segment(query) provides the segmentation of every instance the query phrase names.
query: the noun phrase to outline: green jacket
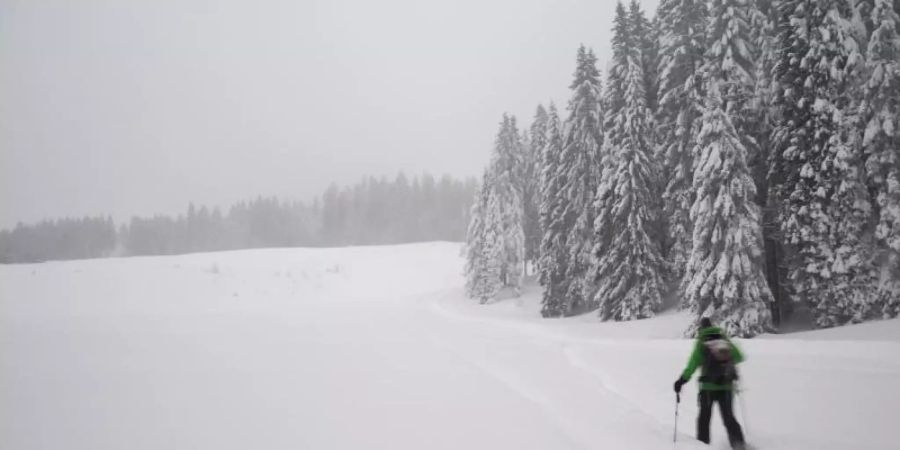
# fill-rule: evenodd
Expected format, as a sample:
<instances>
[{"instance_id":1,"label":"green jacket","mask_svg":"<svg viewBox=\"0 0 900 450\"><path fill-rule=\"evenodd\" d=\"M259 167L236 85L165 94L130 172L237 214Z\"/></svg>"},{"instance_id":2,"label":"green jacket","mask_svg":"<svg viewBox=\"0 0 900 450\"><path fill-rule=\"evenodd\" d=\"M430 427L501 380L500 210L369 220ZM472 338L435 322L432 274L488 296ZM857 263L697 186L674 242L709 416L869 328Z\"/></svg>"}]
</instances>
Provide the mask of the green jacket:
<instances>
[{"instance_id":1,"label":"green jacket","mask_svg":"<svg viewBox=\"0 0 900 450\"><path fill-rule=\"evenodd\" d=\"M744 356L737 346L736 347L719 327L707 327L699 330L688 364L682 375L683 380L689 380L697 369L704 366L705 353L703 347L705 338L711 335L720 334L724 339L728 341L731 347L733 360L735 364L745 361ZM721 384L706 382L700 382L700 391L712 391L733 390L733 383ZM701 377L704 375L701 371Z\"/></svg>"}]
</instances>

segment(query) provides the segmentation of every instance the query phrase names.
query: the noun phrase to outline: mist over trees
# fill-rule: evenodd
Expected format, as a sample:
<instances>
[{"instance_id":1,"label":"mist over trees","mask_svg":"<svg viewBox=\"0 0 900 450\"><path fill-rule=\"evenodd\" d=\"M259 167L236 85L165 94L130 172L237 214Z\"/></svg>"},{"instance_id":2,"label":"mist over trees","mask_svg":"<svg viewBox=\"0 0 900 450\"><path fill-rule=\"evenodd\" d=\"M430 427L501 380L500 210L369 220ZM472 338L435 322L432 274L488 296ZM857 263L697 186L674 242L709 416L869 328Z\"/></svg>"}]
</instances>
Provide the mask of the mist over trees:
<instances>
[{"instance_id":1,"label":"mist over trees","mask_svg":"<svg viewBox=\"0 0 900 450\"><path fill-rule=\"evenodd\" d=\"M580 46L565 115L539 105L528 138L538 154L518 170L502 167L504 173L535 173L539 184L517 202L518 212L500 211L491 204L499 171L495 164L487 168L469 228L467 278L472 295L484 303L497 297L505 283L494 268L506 257L495 251L499 237L491 226L503 214L502 224L537 210L540 240L525 239L538 262L538 280L543 288L543 317L561 317L593 311L603 320L627 320L651 317L670 304L710 317L735 336L751 336L774 329L804 309L816 326L826 327L900 315L900 89L900 2L893 0L662 0L652 21L633 0L627 5L618 2L613 26L612 57L603 87L592 50Z\"/></svg>"},{"instance_id":2,"label":"mist over trees","mask_svg":"<svg viewBox=\"0 0 900 450\"><path fill-rule=\"evenodd\" d=\"M390 244L437 240L460 241L464 239L470 207L477 183L472 179L460 181L445 175L438 179L428 174L411 178L401 174L392 180L369 177L349 187L330 186L321 197L309 204L261 197L236 203L226 210L190 205L185 213L175 216L136 217L117 227L109 217L50 220L31 225L19 224L13 229L0 231L0 263L21 263L116 256L159 255L269 247L309 247Z\"/></svg>"},{"instance_id":3,"label":"mist over trees","mask_svg":"<svg viewBox=\"0 0 900 450\"><path fill-rule=\"evenodd\" d=\"M56 259L75 259L104 257L113 253L118 243L117 231L112 218L92 218L47 220L31 225L18 224L14 229L0 231L0 263L35 262Z\"/></svg>"}]
</instances>

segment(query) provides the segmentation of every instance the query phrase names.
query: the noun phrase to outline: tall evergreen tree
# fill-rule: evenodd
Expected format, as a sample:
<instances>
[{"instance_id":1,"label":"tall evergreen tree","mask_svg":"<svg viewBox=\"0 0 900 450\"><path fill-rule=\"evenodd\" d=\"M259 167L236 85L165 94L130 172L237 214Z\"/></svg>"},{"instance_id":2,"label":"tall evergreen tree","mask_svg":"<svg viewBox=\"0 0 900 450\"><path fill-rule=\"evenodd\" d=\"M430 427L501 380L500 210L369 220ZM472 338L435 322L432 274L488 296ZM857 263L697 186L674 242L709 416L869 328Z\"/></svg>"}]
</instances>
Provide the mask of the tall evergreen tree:
<instances>
[{"instance_id":1,"label":"tall evergreen tree","mask_svg":"<svg viewBox=\"0 0 900 450\"><path fill-rule=\"evenodd\" d=\"M868 184L873 193L876 219L876 237L883 256L878 261L883 266L878 303L875 313L885 317L894 317L900 314L900 0L869 0L871 4L868 13L868 41L865 47L866 59L864 86L864 99L861 106L864 133L862 145L866 164Z\"/></svg>"},{"instance_id":2,"label":"tall evergreen tree","mask_svg":"<svg viewBox=\"0 0 900 450\"><path fill-rule=\"evenodd\" d=\"M871 264L871 249L865 241L865 224L871 220L871 210L862 179L862 161L856 123L851 114L853 72L858 68L861 56L851 28L853 12L848 1L841 0L783 0L781 14L789 19L780 29L781 50L776 68L779 86L775 100L781 116L780 125L775 131L774 139L776 147L770 162L770 185L781 207L779 219L788 256L787 263L792 290L798 300L812 306L818 327L826 327L862 320L871 314L873 279Z\"/></svg>"},{"instance_id":3,"label":"tall evergreen tree","mask_svg":"<svg viewBox=\"0 0 900 450\"><path fill-rule=\"evenodd\" d=\"M656 179L659 169L653 160L652 115L647 106L642 37L637 31L644 32L642 14L633 2L629 35L619 37L625 44L624 61L616 60L612 70L622 75L625 90L623 106L612 119L613 128L607 131L611 144L607 144L602 178L596 200L597 214L595 225L595 261L590 278L596 285L595 301L599 306L599 315L604 320L629 320L651 317L661 306L662 264L657 241L652 237L658 218L656 195Z\"/></svg>"},{"instance_id":4,"label":"tall evergreen tree","mask_svg":"<svg viewBox=\"0 0 900 450\"><path fill-rule=\"evenodd\" d=\"M502 245L498 203L496 197L493 193L493 179L490 170L485 170L473 204L467 236L466 266L465 270L466 278L466 292L469 297L478 299L481 304L486 303L495 297L501 288L501 261Z\"/></svg>"},{"instance_id":5,"label":"tall evergreen tree","mask_svg":"<svg viewBox=\"0 0 900 450\"><path fill-rule=\"evenodd\" d=\"M699 117L701 113L703 94L701 88L700 71L706 46L706 25L708 14L706 0L662 0L657 13L660 31L661 53L659 72L659 105L658 114L660 141L660 153L664 166L665 187L663 196L668 238L664 244L663 252L667 259L669 275L675 281L680 281L683 276L691 248L692 228L690 209L693 202L693 148L699 129Z\"/></svg>"},{"instance_id":6,"label":"tall evergreen tree","mask_svg":"<svg viewBox=\"0 0 900 450\"><path fill-rule=\"evenodd\" d=\"M475 298L481 274L478 273L482 266L481 258L483 253L485 231L484 222L484 216L486 212L489 193L489 186L488 171L485 170L471 207L470 218L468 225L466 239L466 258L465 265L466 293L471 298Z\"/></svg>"},{"instance_id":7,"label":"tall evergreen tree","mask_svg":"<svg viewBox=\"0 0 900 450\"><path fill-rule=\"evenodd\" d=\"M657 17L650 21L637 0L631 0L628 7L629 20L634 43L640 55L639 62L642 71L643 89L645 97L645 107L653 114L656 110L658 103L658 73L660 53L659 28L660 24Z\"/></svg>"},{"instance_id":8,"label":"tall evergreen tree","mask_svg":"<svg viewBox=\"0 0 900 450\"><path fill-rule=\"evenodd\" d=\"M538 105L532 124L523 139L523 150L524 148L522 182L524 222L523 227L525 238L525 245L526 261L535 266L539 255L541 238L540 215L540 172L542 153L545 146L545 135L547 123L547 113L542 105Z\"/></svg>"},{"instance_id":9,"label":"tall evergreen tree","mask_svg":"<svg viewBox=\"0 0 900 450\"><path fill-rule=\"evenodd\" d=\"M484 218L484 243L480 260L479 275L482 279L475 292L475 297L483 304L495 298L504 284L503 275L505 265L509 262L504 259L504 251L508 250L504 246L504 229L502 214L501 201L495 190L489 189Z\"/></svg>"},{"instance_id":10,"label":"tall evergreen tree","mask_svg":"<svg viewBox=\"0 0 900 450\"><path fill-rule=\"evenodd\" d=\"M768 163L768 156L772 151L771 137L776 118L773 102L775 85L772 75L778 56L778 40L775 32L779 20L783 20L778 14L777 8L778 0L753 0L750 4L746 19L748 28L748 42L750 46L747 50L754 64L750 69L753 80L748 88L749 94L745 107L741 114L735 117L735 126L746 134L745 139L748 145L747 162L757 188L756 202L762 207L767 203L767 184L766 179Z\"/></svg>"},{"instance_id":11,"label":"tall evergreen tree","mask_svg":"<svg viewBox=\"0 0 900 450\"><path fill-rule=\"evenodd\" d=\"M780 119L779 111L775 102L779 85L774 73L779 56L780 46L778 30L789 24L790 18L781 16L779 6L781 0L758 0L750 18L751 28L751 41L756 52L755 91L743 122L736 125L748 131L755 141L754 150L748 157L748 164L757 189L756 199L762 208L763 233L766 277L773 296L772 311L773 325L777 327L793 313L794 305L788 294L789 285L783 260L784 250L778 215L780 202L769 188L769 164L775 149L773 135Z\"/></svg>"},{"instance_id":12,"label":"tall evergreen tree","mask_svg":"<svg viewBox=\"0 0 900 450\"><path fill-rule=\"evenodd\" d=\"M627 67L627 61L629 50L630 28L630 17L621 2L617 2L614 20L612 43L612 66L607 74L606 88L603 92L601 103L603 107L602 124L602 130L608 130L614 127L614 120L617 112L623 108L625 103L625 72L621 69ZM606 139L604 144L611 145L615 144Z\"/></svg>"},{"instance_id":13,"label":"tall evergreen tree","mask_svg":"<svg viewBox=\"0 0 900 450\"><path fill-rule=\"evenodd\" d=\"M496 140L490 170L493 181L491 191L497 204L499 227L498 231L501 244L500 263L500 276L504 286L510 288L518 295L524 272L525 248L523 222L524 216L522 196L522 144L515 118L504 114Z\"/></svg>"},{"instance_id":14,"label":"tall evergreen tree","mask_svg":"<svg viewBox=\"0 0 900 450\"><path fill-rule=\"evenodd\" d=\"M570 315L585 312L596 307L590 296L590 286L585 281L590 265L591 251L593 247L594 198L599 176L599 167L602 163L599 152L603 142L602 138L600 100L601 88L599 72L596 67L596 56L582 45L578 51L575 75L571 87L573 94L568 106L569 114L566 121L559 167L560 175L564 181L562 188L561 212L562 220L567 226L566 244L569 251L566 266L566 277L569 281L564 302L564 315Z\"/></svg>"},{"instance_id":15,"label":"tall evergreen tree","mask_svg":"<svg viewBox=\"0 0 900 450\"><path fill-rule=\"evenodd\" d=\"M563 191L566 181L566 173L561 171L562 136L560 120L555 105L551 104L547 116L543 150L541 156L541 193L540 216L543 233L541 243L540 260L538 265L540 273L539 280L543 287L542 308L541 312L543 317L560 317L566 313L565 295L568 289L568 281L566 277L568 255L566 242L571 224L566 222L565 197Z\"/></svg>"},{"instance_id":16,"label":"tall evergreen tree","mask_svg":"<svg viewBox=\"0 0 900 450\"><path fill-rule=\"evenodd\" d=\"M694 186L696 197L690 213L693 223L693 244L686 275L686 295L689 306L697 315L710 317L734 336L752 336L771 329L770 301L771 295L763 270L762 236L759 207L755 200L756 188L748 166L747 132L736 127L752 95L754 62L748 26L754 8L745 0L712 0L707 35L711 43L702 72L707 93L701 120L702 125L694 155Z\"/></svg>"},{"instance_id":17,"label":"tall evergreen tree","mask_svg":"<svg viewBox=\"0 0 900 450\"><path fill-rule=\"evenodd\" d=\"M651 193L652 209L654 213L654 222L648 230L651 237L660 251L667 240L665 222L662 217L661 213L663 206L662 196L665 190L665 180L662 172L664 165L660 163L661 159L658 153L658 124L657 120L658 106L660 47L660 23L658 19L648 20L646 14L641 8L638 0L631 0L629 7L629 21L631 29L631 33L635 40L634 44L640 56L637 60L640 66L641 76L645 99L644 107L647 112L646 121L647 138L653 145L651 152L650 159L656 167L651 174Z\"/></svg>"}]
</instances>

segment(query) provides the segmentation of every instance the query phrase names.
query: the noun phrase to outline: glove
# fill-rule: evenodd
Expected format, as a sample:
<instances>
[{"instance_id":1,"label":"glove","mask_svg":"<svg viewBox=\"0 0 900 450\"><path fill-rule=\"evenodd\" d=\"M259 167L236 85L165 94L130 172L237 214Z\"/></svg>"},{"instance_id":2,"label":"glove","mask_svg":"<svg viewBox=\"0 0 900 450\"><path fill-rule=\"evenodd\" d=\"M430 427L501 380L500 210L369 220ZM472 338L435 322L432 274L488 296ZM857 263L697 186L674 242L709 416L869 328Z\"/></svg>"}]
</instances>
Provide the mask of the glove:
<instances>
[{"instance_id":1,"label":"glove","mask_svg":"<svg viewBox=\"0 0 900 450\"><path fill-rule=\"evenodd\" d=\"M676 393L680 393L682 389L683 385L687 383L687 380L686 380L681 377L680 377L675 381L674 386L674 390Z\"/></svg>"}]
</instances>

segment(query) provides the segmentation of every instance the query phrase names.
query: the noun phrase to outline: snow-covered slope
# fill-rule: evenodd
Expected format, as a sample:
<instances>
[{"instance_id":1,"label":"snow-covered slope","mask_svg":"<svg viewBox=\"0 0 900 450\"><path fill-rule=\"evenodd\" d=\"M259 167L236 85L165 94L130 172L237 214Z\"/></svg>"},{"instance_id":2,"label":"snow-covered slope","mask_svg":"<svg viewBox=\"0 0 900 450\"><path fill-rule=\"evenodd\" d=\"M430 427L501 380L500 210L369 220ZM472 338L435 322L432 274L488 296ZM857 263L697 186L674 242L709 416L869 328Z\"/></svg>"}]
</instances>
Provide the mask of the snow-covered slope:
<instances>
[{"instance_id":1,"label":"snow-covered slope","mask_svg":"<svg viewBox=\"0 0 900 450\"><path fill-rule=\"evenodd\" d=\"M451 449L671 449L675 407L671 385L687 359L691 342L679 338L688 317L677 313L634 323L600 324L590 317L558 320L536 319L537 293L480 307L462 297L458 244L431 243L416 245L318 250L292 249L0 266L0 448L7 449ZM845 329L769 337L740 343L749 357L745 366L744 422L749 440L764 449L897 449L895 428L900 402L900 321L890 321ZM682 398L678 448L706 448L690 441L696 409L693 383ZM719 419L715 417L713 448L727 448Z\"/></svg>"}]
</instances>

